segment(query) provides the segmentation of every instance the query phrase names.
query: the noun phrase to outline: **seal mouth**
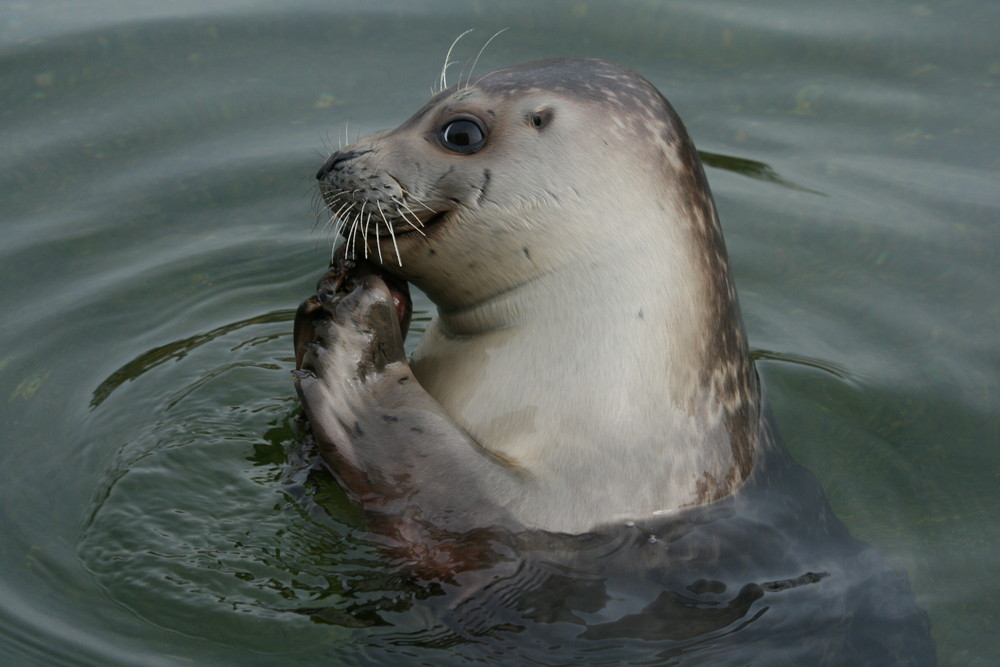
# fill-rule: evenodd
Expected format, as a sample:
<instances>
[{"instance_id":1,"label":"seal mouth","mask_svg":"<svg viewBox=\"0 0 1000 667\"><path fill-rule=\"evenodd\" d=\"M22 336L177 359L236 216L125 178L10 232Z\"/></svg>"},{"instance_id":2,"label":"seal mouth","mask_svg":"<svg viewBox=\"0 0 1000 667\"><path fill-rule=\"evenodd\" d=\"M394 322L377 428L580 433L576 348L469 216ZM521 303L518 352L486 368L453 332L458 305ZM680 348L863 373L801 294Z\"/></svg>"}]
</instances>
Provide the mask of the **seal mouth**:
<instances>
[{"instance_id":1,"label":"seal mouth","mask_svg":"<svg viewBox=\"0 0 1000 667\"><path fill-rule=\"evenodd\" d=\"M402 220L403 224L398 226L394 224L391 228L386 229L386 225L378 225L376 229L369 233L369 237L381 239L390 239L394 238L398 239L405 236L416 235L424 236L431 230L445 223L451 211L445 210L434 214L424 220L417 220L418 224L414 224L411 220L407 219Z\"/></svg>"},{"instance_id":2,"label":"seal mouth","mask_svg":"<svg viewBox=\"0 0 1000 667\"><path fill-rule=\"evenodd\" d=\"M409 284L405 281L383 272L375 272L384 282L388 288L395 308L403 339L405 340L409 327L413 310L411 297L409 291Z\"/></svg>"}]
</instances>

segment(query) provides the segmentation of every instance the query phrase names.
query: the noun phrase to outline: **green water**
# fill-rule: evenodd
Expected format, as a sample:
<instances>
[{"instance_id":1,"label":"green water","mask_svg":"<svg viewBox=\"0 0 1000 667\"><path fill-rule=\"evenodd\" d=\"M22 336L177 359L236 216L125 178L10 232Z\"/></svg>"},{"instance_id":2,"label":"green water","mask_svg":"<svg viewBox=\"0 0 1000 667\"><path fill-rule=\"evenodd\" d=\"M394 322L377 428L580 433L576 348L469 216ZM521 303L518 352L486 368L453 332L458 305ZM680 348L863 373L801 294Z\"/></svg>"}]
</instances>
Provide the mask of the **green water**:
<instances>
[{"instance_id":1,"label":"green water","mask_svg":"<svg viewBox=\"0 0 1000 667\"><path fill-rule=\"evenodd\" d=\"M328 150L347 137L396 126L428 97L450 42L475 27L456 52L467 63L495 30L510 27L485 50L477 71L554 55L589 55L623 62L652 80L675 105L704 156L726 234L752 347L782 431L795 457L819 475L834 507L856 535L877 545L911 580L918 602L931 616L942 664L988 665L1000 662L1000 577L996 555L1000 506L1000 302L997 298L1000 251L1000 53L995 34L1000 6L990 0L951 2L397 2L129 2L0 2L0 466L0 660L5 664L186 664L363 663L356 631L284 611L310 605L346 610L401 584L379 580L380 566L357 515L330 479L308 473L308 454L296 445L290 333L292 310L310 291L330 253L312 177ZM447 662L447 653L414 654L414 660ZM418 298L418 316L426 320L431 305Z\"/></svg>"}]
</instances>

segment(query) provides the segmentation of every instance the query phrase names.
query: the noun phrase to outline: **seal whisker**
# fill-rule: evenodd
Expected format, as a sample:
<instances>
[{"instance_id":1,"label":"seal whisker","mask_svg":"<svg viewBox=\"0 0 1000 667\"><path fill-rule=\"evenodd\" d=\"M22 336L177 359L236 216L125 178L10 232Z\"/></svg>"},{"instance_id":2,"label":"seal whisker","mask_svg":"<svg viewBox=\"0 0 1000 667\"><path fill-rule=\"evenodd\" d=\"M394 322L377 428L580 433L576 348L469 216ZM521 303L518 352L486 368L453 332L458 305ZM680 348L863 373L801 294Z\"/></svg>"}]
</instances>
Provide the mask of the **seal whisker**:
<instances>
[{"instance_id":1,"label":"seal whisker","mask_svg":"<svg viewBox=\"0 0 1000 667\"><path fill-rule=\"evenodd\" d=\"M327 217L325 221L322 221L321 225L319 217L317 220L316 226L319 226L320 231L325 231L331 227L336 219L336 216L331 212Z\"/></svg>"},{"instance_id":2,"label":"seal whisker","mask_svg":"<svg viewBox=\"0 0 1000 667\"><path fill-rule=\"evenodd\" d=\"M358 257L357 246L357 238L361 235L362 223L362 214L358 212L354 225L354 234L352 248L352 257Z\"/></svg>"},{"instance_id":3,"label":"seal whisker","mask_svg":"<svg viewBox=\"0 0 1000 667\"><path fill-rule=\"evenodd\" d=\"M347 230L345 235L344 254L345 259L348 257L350 245L350 240L353 228L352 226L349 226Z\"/></svg>"},{"instance_id":4,"label":"seal whisker","mask_svg":"<svg viewBox=\"0 0 1000 667\"><path fill-rule=\"evenodd\" d=\"M335 213L333 215L338 218L343 217L346 212L352 207L353 203L349 200L342 203L340 207L336 209Z\"/></svg>"},{"instance_id":5,"label":"seal whisker","mask_svg":"<svg viewBox=\"0 0 1000 667\"><path fill-rule=\"evenodd\" d=\"M345 200L342 204L336 211L334 214L335 217L339 217L344 214L345 211L350 208L354 203L350 200ZM342 191L341 193L338 193L338 197L341 194L346 194L346 191Z\"/></svg>"},{"instance_id":6,"label":"seal whisker","mask_svg":"<svg viewBox=\"0 0 1000 667\"><path fill-rule=\"evenodd\" d=\"M331 210L328 216L326 221L321 225L321 231L325 231L334 226L338 220L338 216Z\"/></svg>"},{"instance_id":7,"label":"seal whisker","mask_svg":"<svg viewBox=\"0 0 1000 667\"><path fill-rule=\"evenodd\" d=\"M419 198L412 194L412 193L401 187L403 194L410 198L413 202L418 204L426 209L433 214L437 214L439 212L432 208L425 203Z\"/></svg>"},{"instance_id":8,"label":"seal whisker","mask_svg":"<svg viewBox=\"0 0 1000 667\"><path fill-rule=\"evenodd\" d=\"M341 196L347 194L347 190L343 190L325 197L325 200L334 204L341 203L340 208L335 210L332 205L328 205L329 210L332 212L331 219L338 217L343 210L352 203L350 200L338 202Z\"/></svg>"},{"instance_id":9,"label":"seal whisker","mask_svg":"<svg viewBox=\"0 0 1000 667\"><path fill-rule=\"evenodd\" d=\"M383 260L381 248L381 244L379 240L379 224L377 220L375 222L375 238L374 243L378 252L379 264L383 264Z\"/></svg>"},{"instance_id":10,"label":"seal whisker","mask_svg":"<svg viewBox=\"0 0 1000 667\"><path fill-rule=\"evenodd\" d=\"M406 223L413 225L418 225L420 221L418 216L403 202L393 202L396 206L395 210L397 215L399 215Z\"/></svg>"},{"instance_id":11,"label":"seal whisker","mask_svg":"<svg viewBox=\"0 0 1000 667\"><path fill-rule=\"evenodd\" d=\"M336 230L339 226L340 220L336 215L331 215L328 219L324 224L322 228L323 231L326 231L332 228ZM333 233L336 234L336 231Z\"/></svg>"},{"instance_id":12,"label":"seal whisker","mask_svg":"<svg viewBox=\"0 0 1000 667\"><path fill-rule=\"evenodd\" d=\"M491 76L505 72L513 68L503 68L496 70L485 75L476 81L475 85L477 86L487 79Z\"/></svg>"},{"instance_id":13,"label":"seal whisker","mask_svg":"<svg viewBox=\"0 0 1000 667\"><path fill-rule=\"evenodd\" d=\"M351 202L348 201L341 206L333 215L330 222L337 221L337 226L334 235L338 235L342 230L347 222L346 218L342 217L346 209L347 209L351 206Z\"/></svg>"},{"instance_id":14,"label":"seal whisker","mask_svg":"<svg viewBox=\"0 0 1000 667\"><path fill-rule=\"evenodd\" d=\"M402 268L403 264L401 259L394 231L390 226L389 230L391 239L393 243L394 248L397 258L398 267Z\"/></svg>"},{"instance_id":15,"label":"seal whisker","mask_svg":"<svg viewBox=\"0 0 1000 667\"><path fill-rule=\"evenodd\" d=\"M459 35L453 42L447 51L444 63L439 78L439 88L437 92L443 91L448 87L446 77L448 67L453 64L450 60L453 49L463 37L473 31L473 29L468 29Z\"/></svg>"},{"instance_id":16,"label":"seal whisker","mask_svg":"<svg viewBox=\"0 0 1000 667\"><path fill-rule=\"evenodd\" d=\"M401 207L405 208L408 213L416 220L419 222L419 218L413 210L407 205L405 201L401 200L395 200L394 203L396 203Z\"/></svg>"},{"instance_id":17,"label":"seal whisker","mask_svg":"<svg viewBox=\"0 0 1000 667\"><path fill-rule=\"evenodd\" d=\"M341 219L342 218L337 218L337 223L334 229L333 235L335 239L339 237L345 225L345 220Z\"/></svg>"},{"instance_id":18,"label":"seal whisker","mask_svg":"<svg viewBox=\"0 0 1000 667\"><path fill-rule=\"evenodd\" d=\"M392 224L389 223L382 208L380 203L377 203L377 208L382 218L385 222L393 244L397 258L398 265L402 267L402 263Z\"/></svg>"},{"instance_id":19,"label":"seal whisker","mask_svg":"<svg viewBox=\"0 0 1000 667\"><path fill-rule=\"evenodd\" d=\"M416 223L408 218L406 213L397 206L396 213L404 222L416 231L422 236L426 236L420 227L417 223L421 224L419 218L411 211L407 208L410 214L415 219ZM405 207L405 204L400 203L401 206Z\"/></svg>"},{"instance_id":20,"label":"seal whisker","mask_svg":"<svg viewBox=\"0 0 1000 667\"><path fill-rule=\"evenodd\" d=\"M505 27L492 35L481 48L473 62L467 79L465 88L468 89L471 83L475 68L481 56L490 43L501 34L509 29L509 27Z\"/></svg>"},{"instance_id":21,"label":"seal whisker","mask_svg":"<svg viewBox=\"0 0 1000 667\"><path fill-rule=\"evenodd\" d=\"M355 224L354 243L352 247L352 257L358 257L357 248L357 239L362 235L363 225L363 213L358 213Z\"/></svg>"},{"instance_id":22,"label":"seal whisker","mask_svg":"<svg viewBox=\"0 0 1000 667\"><path fill-rule=\"evenodd\" d=\"M368 230L371 219L371 212L369 212L363 226L363 232L362 236L364 244L364 255L367 260L368 257L368 252L369 248L368 243Z\"/></svg>"},{"instance_id":23,"label":"seal whisker","mask_svg":"<svg viewBox=\"0 0 1000 667\"><path fill-rule=\"evenodd\" d=\"M398 207L396 208L397 213L407 224L420 233L425 236L421 229L423 224L418 216L403 202L399 202L399 205L406 209L410 216L414 219L410 220L404 212Z\"/></svg>"},{"instance_id":24,"label":"seal whisker","mask_svg":"<svg viewBox=\"0 0 1000 667\"><path fill-rule=\"evenodd\" d=\"M347 194L351 191L344 189L331 193L326 194L331 199L335 199L343 195Z\"/></svg>"},{"instance_id":25,"label":"seal whisker","mask_svg":"<svg viewBox=\"0 0 1000 667\"><path fill-rule=\"evenodd\" d=\"M352 258L357 257L356 248L356 242L358 229L360 226L360 213L357 213L352 223L348 246L350 247L350 254Z\"/></svg>"},{"instance_id":26,"label":"seal whisker","mask_svg":"<svg viewBox=\"0 0 1000 667\"><path fill-rule=\"evenodd\" d=\"M348 257L351 232L351 228L349 226L344 234L345 238L344 247L343 245L344 251L344 256L345 260Z\"/></svg>"}]
</instances>

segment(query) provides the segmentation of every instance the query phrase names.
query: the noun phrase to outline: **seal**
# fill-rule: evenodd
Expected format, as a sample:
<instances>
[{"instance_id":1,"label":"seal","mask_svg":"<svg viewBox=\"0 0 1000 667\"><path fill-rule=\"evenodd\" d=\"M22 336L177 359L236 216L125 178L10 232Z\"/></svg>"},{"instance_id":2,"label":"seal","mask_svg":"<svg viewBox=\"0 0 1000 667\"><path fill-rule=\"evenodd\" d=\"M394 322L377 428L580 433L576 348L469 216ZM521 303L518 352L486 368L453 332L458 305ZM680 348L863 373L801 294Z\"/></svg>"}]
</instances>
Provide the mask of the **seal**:
<instances>
[{"instance_id":1,"label":"seal","mask_svg":"<svg viewBox=\"0 0 1000 667\"><path fill-rule=\"evenodd\" d=\"M774 433L750 359L719 221L698 155L675 111L652 85L623 66L571 57L506 68L441 91L399 128L358 141L331 155L316 177L343 241L333 266L295 316L296 384L312 434L327 464L366 512L369 530L421 588L409 597L395 589L362 610L361 621L395 626L402 649L448 647L448 661L592 664L693 661L709 664L934 664L928 617L915 605L907 583L873 548L853 539L831 510L816 479L792 460ZM438 309L409 361L403 347L411 309L408 283L423 289ZM405 601L422 611L385 617Z\"/></svg>"},{"instance_id":2,"label":"seal","mask_svg":"<svg viewBox=\"0 0 1000 667\"><path fill-rule=\"evenodd\" d=\"M384 471L406 476L421 497L429 495L427 475L442 475L477 490L476 506L500 509L515 525L567 533L712 502L735 491L749 474L759 445L759 389L749 355L720 225L701 163L678 115L652 84L624 67L594 59L560 58L503 69L441 92L397 129L368 137L331 155L317 175L325 202L342 225L345 258L368 257L382 275L414 283L438 306L411 362L405 361L392 310L393 293L375 273L351 283L351 296L327 307L318 345L311 342L316 326L302 336L298 388L324 455L336 470ZM447 492L422 509L437 515L454 514L452 485L443 480ZM351 369L358 345L377 345L379 362ZM326 284L327 299L345 283ZM370 496L393 495L398 489L381 488ZM365 473L357 484L380 486Z\"/></svg>"}]
</instances>

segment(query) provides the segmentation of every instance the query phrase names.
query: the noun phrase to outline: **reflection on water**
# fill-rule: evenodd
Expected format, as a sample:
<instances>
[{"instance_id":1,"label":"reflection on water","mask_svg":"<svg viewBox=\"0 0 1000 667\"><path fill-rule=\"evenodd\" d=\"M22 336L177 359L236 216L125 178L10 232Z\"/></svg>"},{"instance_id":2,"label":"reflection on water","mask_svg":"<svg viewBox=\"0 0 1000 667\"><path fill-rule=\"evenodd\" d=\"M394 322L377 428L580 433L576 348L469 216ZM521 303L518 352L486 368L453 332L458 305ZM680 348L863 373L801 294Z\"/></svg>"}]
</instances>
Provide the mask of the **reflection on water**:
<instances>
[{"instance_id":1,"label":"reflection on water","mask_svg":"<svg viewBox=\"0 0 1000 667\"><path fill-rule=\"evenodd\" d=\"M794 190L823 196L823 193L796 184L784 178L768 165L759 161L703 151L698 151L699 156L706 167L713 167L734 172L755 179L780 185Z\"/></svg>"},{"instance_id":2,"label":"reflection on water","mask_svg":"<svg viewBox=\"0 0 1000 667\"><path fill-rule=\"evenodd\" d=\"M217 327L211 330L157 347L141 354L112 373L94 391L90 406L95 409L114 391L123 384L136 379L146 372L166 362L180 360L194 349L219 337L253 325L275 323L283 323L288 331L268 334L265 338L246 341L239 344L235 349L245 346L251 346L274 339L291 336L291 326L295 313L295 309L283 309ZM426 310L418 310L413 314L411 331L414 332L407 349L412 351L431 316ZM30 386L20 387L15 391L27 395L34 392L41 379L32 379ZM280 369L275 365L264 366L274 370ZM177 400L181 399L187 394L179 394ZM204 380L209 380L212 376L206 376ZM195 390L197 386L192 386L190 390Z\"/></svg>"},{"instance_id":3,"label":"reflection on water","mask_svg":"<svg viewBox=\"0 0 1000 667\"><path fill-rule=\"evenodd\" d=\"M819 370L844 380L850 379L851 375L849 369L840 364L826 360L787 352L777 352L766 350L752 350L751 355L753 361L768 360L794 364Z\"/></svg>"},{"instance_id":4,"label":"reflection on water","mask_svg":"<svg viewBox=\"0 0 1000 667\"><path fill-rule=\"evenodd\" d=\"M169 361L176 361L182 358L192 350L219 337L252 325L277 322L290 323L296 311L289 309L269 313L218 327L209 331L163 345L142 354L115 371L94 390L91 407L98 407L111 393L121 385L137 378L147 371ZM255 341L248 341L240 345L252 345ZM290 334L272 334L272 336L281 336Z\"/></svg>"}]
</instances>

